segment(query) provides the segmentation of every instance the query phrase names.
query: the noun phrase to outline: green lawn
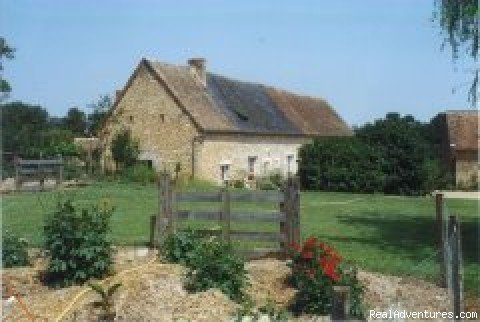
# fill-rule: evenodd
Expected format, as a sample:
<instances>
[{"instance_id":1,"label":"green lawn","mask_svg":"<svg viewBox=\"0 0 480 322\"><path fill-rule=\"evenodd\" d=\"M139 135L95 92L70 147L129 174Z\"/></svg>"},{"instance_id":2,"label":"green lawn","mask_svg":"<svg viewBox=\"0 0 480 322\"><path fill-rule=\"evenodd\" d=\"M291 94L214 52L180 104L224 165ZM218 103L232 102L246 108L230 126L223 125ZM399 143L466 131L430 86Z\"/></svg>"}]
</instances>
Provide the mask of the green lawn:
<instances>
[{"instance_id":1,"label":"green lawn","mask_svg":"<svg viewBox=\"0 0 480 322\"><path fill-rule=\"evenodd\" d=\"M301 222L302 236L316 235L336 246L345 258L368 270L398 275L420 277L432 280L438 273L438 267L435 263L434 252L434 198L396 197L392 196L318 192L304 192L301 197ZM3 229L11 230L25 237L34 245L42 245L42 228L44 215L52 212L58 199L70 196L80 205L87 205L98 202L101 198L109 198L116 208L112 221L113 238L117 244L125 244L144 243L148 242L149 216L157 212L157 188L153 185L124 184L101 182L91 186L63 192L25 193L4 195L2 199L2 217ZM466 200L447 200L447 206L450 213L459 215L462 223L464 261L465 269L465 288L480 295L479 219L477 202ZM273 210L273 207L265 204L236 204L239 209L252 209ZM244 224L242 228L251 229L267 228L267 226ZM194 208L194 204L184 204L182 208ZM200 207L211 207L215 205L204 204ZM269 226L273 230L277 227Z\"/></svg>"}]
</instances>

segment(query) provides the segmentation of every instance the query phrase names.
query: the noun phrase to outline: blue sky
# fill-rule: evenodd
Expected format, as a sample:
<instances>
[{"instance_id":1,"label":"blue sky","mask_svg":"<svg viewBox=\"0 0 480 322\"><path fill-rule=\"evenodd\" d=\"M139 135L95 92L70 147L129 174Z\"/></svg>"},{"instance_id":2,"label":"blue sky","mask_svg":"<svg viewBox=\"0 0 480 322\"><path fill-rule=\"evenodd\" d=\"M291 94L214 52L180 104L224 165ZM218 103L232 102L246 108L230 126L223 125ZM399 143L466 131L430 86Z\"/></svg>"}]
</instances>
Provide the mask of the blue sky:
<instances>
[{"instance_id":1,"label":"blue sky","mask_svg":"<svg viewBox=\"0 0 480 322\"><path fill-rule=\"evenodd\" d=\"M5 0L0 3L0 31L11 45L17 48L16 58L5 63L5 76L14 88L9 99L43 105L53 115L63 115L72 105L83 108L101 95L122 87L140 59L146 57L183 65L190 56L202 56L208 59L208 70L235 78L268 84L303 94L322 97L328 100L349 124L359 124L384 116L389 110L412 115L426 121L441 110L469 108L466 98L468 76L462 63L453 64L449 50L441 51L441 37L439 28L431 22L434 0L249 1L85 1L45 1Z\"/></svg>"}]
</instances>

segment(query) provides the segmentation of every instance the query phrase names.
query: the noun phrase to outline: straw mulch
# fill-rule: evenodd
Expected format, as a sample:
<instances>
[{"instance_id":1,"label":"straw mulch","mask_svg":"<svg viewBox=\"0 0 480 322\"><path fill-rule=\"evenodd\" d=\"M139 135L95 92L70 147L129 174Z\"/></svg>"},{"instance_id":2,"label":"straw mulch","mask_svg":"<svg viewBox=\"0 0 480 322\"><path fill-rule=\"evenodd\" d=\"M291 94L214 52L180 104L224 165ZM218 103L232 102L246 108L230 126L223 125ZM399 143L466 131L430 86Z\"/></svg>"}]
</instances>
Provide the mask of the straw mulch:
<instances>
[{"instance_id":1,"label":"straw mulch","mask_svg":"<svg viewBox=\"0 0 480 322\"><path fill-rule=\"evenodd\" d=\"M177 265L160 263L155 253L143 251L139 252L131 249L120 249L117 253L115 261L115 276L106 283L123 283L115 297L115 306L118 321L229 321L239 306L216 289L198 293L188 293L183 287L184 267ZM448 311L449 305L445 291L432 284L422 281L360 271L359 277L366 287L366 300L369 307L381 310L386 310L392 307L418 311L428 310L435 311ZM38 274L45 268L45 260L40 255L31 267L2 270L3 283L12 286L19 293L24 304L37 321L55 321L72 301L85 287L77 286L54 290L42 285ZM289 271L285 262L273 259L262 259L247 263L250 280L250 284L247 291L259 306L273 300L279 306L286 307L296 292L285 285L285 279ZM63 321L96 321L99 313L90 305L96 298L96 293L88 292L79 299L65 315ZM3 314L10 317L10 321L29 321L25 312L18 303L9 304L4 292L3 305ZM310 320L308 316L296 320Z\"/></svg>"}]
</instances>

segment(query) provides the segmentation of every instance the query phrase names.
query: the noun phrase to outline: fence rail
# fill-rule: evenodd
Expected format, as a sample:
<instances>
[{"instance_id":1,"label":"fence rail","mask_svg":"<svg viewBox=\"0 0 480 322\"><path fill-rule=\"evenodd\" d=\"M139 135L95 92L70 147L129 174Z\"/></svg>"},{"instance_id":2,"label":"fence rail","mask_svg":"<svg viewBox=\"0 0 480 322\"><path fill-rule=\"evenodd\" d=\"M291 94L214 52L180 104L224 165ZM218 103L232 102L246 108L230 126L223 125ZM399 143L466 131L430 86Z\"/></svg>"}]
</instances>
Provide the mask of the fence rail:
<instances>
[{"instance_id":1,"label":"fence rail","mask_svg":"<svg viewBox=\"0 0 480 322\"><path fill-rule=\"evenodd\" d=\"M159 214L151 217L150 238L151 246L158 246L166 234L182 229L177 227L179 222L192 221L207 221L216 222L220 229L196 229L197 232L210 235L217 235L228 241L255 241L277 243L279 247L249 249L239 249L238 252L249 257L277 253L285 254L290 243L300 241L299 216L300 211L299 194L299 183L297 178L289 178L281 191L232 191L226 188L222 188L217 191L205 192L176 192L171 177L167 174L162 174L159 183ZM278 203L278 210L273 212L239 211L232 211L232 202ZM230 228L232 222L242 222L269 223L276 224L277 231L252 231L234 230ZM217 203L218 209L214 210L178 210L180 202L204 202Z\"/></svg>"},{"instance_id":2,"label":"fence rail","mask_svg":"<svg viewBox=\"0 0 480 322\"><path fill-rule=\"evenodd\" d=\"M16 190L20 189L22 184L27 178L39 180L41 189L44 190L44 182L47 177L51 177L55 178L57 185L62 183L63 179L64 163L62 157L57 159L28 160L26 159L16 159L14 163L15 167L15 184Z\"/></svg>"}]
</instances>

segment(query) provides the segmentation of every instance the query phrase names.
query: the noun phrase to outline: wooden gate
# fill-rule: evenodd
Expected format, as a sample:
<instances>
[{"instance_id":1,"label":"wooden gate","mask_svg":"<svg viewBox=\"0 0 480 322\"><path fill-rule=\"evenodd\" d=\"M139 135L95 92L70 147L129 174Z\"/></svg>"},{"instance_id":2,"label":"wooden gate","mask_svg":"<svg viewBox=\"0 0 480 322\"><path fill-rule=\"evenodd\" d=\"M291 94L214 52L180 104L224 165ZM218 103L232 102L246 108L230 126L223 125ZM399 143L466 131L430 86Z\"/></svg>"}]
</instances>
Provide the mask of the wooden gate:
<instances>
[{"instance_id":1,"label":"wooden gate","mask_svg":"<svg viewBox=\"0 0 480 322\"><path fill-rule=\"evenodd\" d=\"M239 253L249 258L259 257L271 254L285 254L289 245L300 241L300 224L299 219L300 199L298 178L289 178L281 191L251 191L231 190L225 187L215 191L195 192L182 192L176 191L170 175L162 174L159 181L159 214L151 217L150 243L153 247L161 244L163 238L166 234L181 230L179 223L183 221L209 221L218 226L222 229L195 229L201 233L220 236L224 241L251 241L276 243L277 247L263 248L237 249ZM239 211L232 211L232 204L236 202L274 203L279 205L277 211L273 212ZM255 231L231 229L231 222L245 222L272 223L279 229L275 231ZM179 206L181 202L209 202L217 206L216 210L181 210Z\"/></svg>"}]
</instances>

